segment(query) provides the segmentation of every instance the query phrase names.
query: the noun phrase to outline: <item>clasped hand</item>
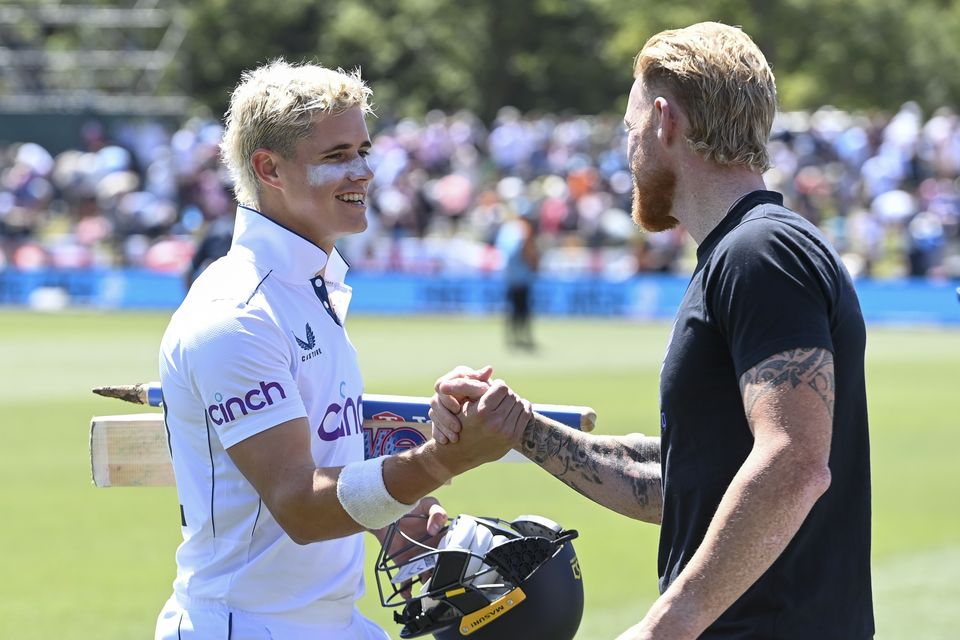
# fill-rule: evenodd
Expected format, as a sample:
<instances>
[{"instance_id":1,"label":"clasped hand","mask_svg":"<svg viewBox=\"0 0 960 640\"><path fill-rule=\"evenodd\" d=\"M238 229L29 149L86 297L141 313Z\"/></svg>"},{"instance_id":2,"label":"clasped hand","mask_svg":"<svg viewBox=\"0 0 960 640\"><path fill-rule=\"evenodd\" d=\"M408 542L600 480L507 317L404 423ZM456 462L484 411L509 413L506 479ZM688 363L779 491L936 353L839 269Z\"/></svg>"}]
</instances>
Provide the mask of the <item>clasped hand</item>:
<instances>
[{"instance_id":1,"label":"clasped hand","mask_svg":"<svg viewBox=\"0 0 960 640\"><path fill-rule=\"evenodd\" d=\"M478 370L463 366L459 366L437 380L429 414L432 422L432 436L440 444L456 443L487 461L498 459L520 443L525 429L533 414L531 403L518 395L501 380L491 378L493 370L488 366Z\"/></svg>"}]
</instances>

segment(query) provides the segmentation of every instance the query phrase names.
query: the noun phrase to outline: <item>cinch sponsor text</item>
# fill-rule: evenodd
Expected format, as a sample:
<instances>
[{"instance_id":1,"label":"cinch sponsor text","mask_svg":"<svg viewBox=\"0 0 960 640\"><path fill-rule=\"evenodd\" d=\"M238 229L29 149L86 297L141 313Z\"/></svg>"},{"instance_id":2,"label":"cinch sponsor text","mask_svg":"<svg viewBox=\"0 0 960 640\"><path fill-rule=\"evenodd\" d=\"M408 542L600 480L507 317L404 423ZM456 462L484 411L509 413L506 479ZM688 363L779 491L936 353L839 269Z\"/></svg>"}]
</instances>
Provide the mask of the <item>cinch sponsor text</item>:
<instances>
[{"instance_id":1,"label":"cinch sponsor text","mask_svg":"<svg viewBox=\"0 0 960 640\"><path fill-rule=\"evenodd\" d=\"M245 416L251 411L256 411L274 403L274 399L271 392L278 391L281 399L286 399L285 391L279 382L267 382L261 381L258 388L251 389L241 396L232 397L218 404L213 404L208 407L207 411L210 418L215 424L220 425L234 421L241 414Z\"/></svg>"}]
</instances>

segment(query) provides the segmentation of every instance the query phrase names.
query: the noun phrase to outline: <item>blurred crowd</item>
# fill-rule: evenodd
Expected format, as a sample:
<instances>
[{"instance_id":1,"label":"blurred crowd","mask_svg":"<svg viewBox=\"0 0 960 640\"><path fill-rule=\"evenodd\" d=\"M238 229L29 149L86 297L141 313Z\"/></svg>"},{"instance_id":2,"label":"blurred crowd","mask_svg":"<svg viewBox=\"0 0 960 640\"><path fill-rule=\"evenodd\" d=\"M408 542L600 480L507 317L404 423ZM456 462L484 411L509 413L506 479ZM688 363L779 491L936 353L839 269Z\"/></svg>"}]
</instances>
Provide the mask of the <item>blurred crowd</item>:
<instances>
[{"instance_id":1,"label":"blurred crowd","mask_svg":"<svg viewBox=\"0 0 960 640\"><path fill-rule=\"evenodd\" d=\"M344 241L341 248L355 270L450 274L501 271L505 261L498 239L518 218L531 222L540 253L539 272L558 276L592 274L624 279L640 272L687 272L692 268L695 249L681 229L652 235L638 232L630 219L631 181L627 166L626 137L620 117L523 114L505 107L488 127L472 114L431 112L419 120L372 120L374 180L368 196L370 229ZM0 269L131 267L189 274L227 245L235 207L227 177L217 161L222 126L214 120L190 119L174 132L157 122L134 121L108 129L93 121L83 127L83 147L54 154L32 142L13 142L0 145ZM823 228L855 276L960 278L960 117L946 107L928 115L910 102L893 115L854 115L826 107L812 113L780 113L770 143L774 166L765 177L770 188L783 192L788 205Z\"/></svg>"}]
</instances>

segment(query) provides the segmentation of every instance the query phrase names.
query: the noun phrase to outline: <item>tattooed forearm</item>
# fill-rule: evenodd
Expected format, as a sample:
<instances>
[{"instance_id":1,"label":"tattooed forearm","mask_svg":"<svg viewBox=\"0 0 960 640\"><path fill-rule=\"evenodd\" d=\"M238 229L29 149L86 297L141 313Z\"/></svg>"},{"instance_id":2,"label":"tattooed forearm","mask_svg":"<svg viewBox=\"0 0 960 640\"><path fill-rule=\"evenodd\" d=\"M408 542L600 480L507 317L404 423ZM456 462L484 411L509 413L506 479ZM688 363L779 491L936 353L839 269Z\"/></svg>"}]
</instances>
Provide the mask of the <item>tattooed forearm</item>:
<instances>
[{"instance_id":1,"label":"tattooed forearm","mask_svg":"<svg viewBox=\"0 0 960 640\"><path fill-rule=\"evenodd\" d=\"M813 390L825 405L832 420L834 407L835 387L833 356L829 351L819 348L787 350L765 360L742 375L740 381L740 387L743 398L746 415L749 421L758 401L768 394L777 392L783 389L794 389L803 385Z\"/></svg>"},{"instance_id":2,"label":"tattooed forearm","mask_svg":"<svg viewBox=\"0 0 960 640\"><path fill-rule=\"evenodd\" d=\"M526 428L520 449L522 453L582 495L623 514L651 522L659 523L662 509L660 470L659 439L633 434L626 436L602 436L590 435L549 422L535 415Z\"/></svg>"}]
</instances>

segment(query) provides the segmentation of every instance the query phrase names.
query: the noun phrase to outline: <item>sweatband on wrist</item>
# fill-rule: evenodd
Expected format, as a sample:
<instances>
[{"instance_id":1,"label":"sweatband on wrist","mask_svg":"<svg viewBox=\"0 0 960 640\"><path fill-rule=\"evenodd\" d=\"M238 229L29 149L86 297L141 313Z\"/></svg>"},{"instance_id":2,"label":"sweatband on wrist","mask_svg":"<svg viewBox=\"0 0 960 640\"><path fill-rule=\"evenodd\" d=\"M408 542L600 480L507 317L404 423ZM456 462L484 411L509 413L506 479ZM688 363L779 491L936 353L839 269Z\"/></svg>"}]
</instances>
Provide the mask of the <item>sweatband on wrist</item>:
<instances>
[{"instance_id":1,"label":"sweatband on wrist","mask_svg":"<svg viewBox=\"0 0 960 640\"><path fill-rule=\"evenodd\" d=\"M383 456L349 464L342 469L337 482L337 496L344 509L353 520L368 529L380 529L396 521L414 508L416 504L404 504L393 498L386 488L383 478L383 463L387 456Z\"/></svg>"}]
</instances>

